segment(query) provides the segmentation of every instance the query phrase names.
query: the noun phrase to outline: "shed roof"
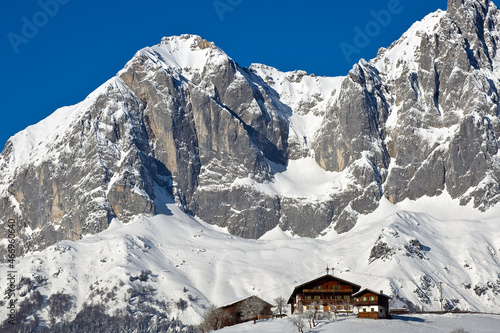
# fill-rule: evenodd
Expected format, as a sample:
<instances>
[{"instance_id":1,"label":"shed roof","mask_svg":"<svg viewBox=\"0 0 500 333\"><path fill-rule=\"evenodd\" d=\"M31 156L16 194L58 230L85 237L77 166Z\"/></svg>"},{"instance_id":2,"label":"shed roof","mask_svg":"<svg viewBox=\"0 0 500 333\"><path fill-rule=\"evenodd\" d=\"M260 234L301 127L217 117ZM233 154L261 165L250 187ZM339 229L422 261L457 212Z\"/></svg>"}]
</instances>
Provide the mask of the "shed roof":
<instances>
[{"instance_id":1,"label":"shed roof","mask_svg":"<svg viewBox=\"0 0 500 333\"><path fill-rule=\"evenodd\" d=\"M353 293L353 297L357 297L367 293L372 293L379 296L385 297L389 299L392 299L392 297L383 293L379 292L376 292L370 289L366 288L365 288L354 294Z\"/></svg>"},{"instance_id":2,"label":"shed roof","mask_svg":"<svg viewBox=\"0 0 500 333\"><path fill-rule=\"evenodd\" d=\"M264 300L259 297L255 295L249 295L251 296L246 296L237 300L233 301L230 303L225 304L221 306L218 307L221 308L227 308L233 306L246 300L254 297L258 299L264 303L272 307L273 305Z\"/></svg>"}]
</instances>

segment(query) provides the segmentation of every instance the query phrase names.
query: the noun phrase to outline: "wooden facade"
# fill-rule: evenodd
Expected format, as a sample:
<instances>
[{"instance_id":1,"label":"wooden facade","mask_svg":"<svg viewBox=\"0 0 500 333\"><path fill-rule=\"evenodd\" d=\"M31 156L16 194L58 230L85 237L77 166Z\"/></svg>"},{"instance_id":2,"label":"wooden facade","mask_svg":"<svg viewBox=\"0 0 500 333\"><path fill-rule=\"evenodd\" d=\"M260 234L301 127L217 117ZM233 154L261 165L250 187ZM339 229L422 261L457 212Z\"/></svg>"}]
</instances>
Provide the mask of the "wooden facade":
<instances>
[{"instance_id":1,"label":"wooden facade","mask_svg":"<svg viewBox=\"0 0 500 333\"><path fill-rule=\"evenodd\" d=\"M267 302L256 296L251 296L226 305L219 307L223 310L229 315L225 318L221 327L231 326L234 325L249 321L272 317L273 314L271 308L272 310L273 305ZM259 315L254 318L244 319L242 314L241 307L242 303L253 298L255 300L263 303L263 309Z\"/></svg>"},{"instance_id":2,"label":"wooden facade","mask_svg":"<svg viewBox=\"0 0 500 333\"><path fill-rule=\"evenodd\" d=\"M307 311L313 302L318 306L320 311L333 313L334 312L352 312L354 303L353 294L357 293L362 288L358 285L341 279L329 274L323 276L298 286L294 290L287 303L291 305L291 313Z\"/></svg>"},{"instance_id":3,"label":"wooden facade","mask_svg":"<svg viewBox=\"0 0 500 333\"><path fill-rule=\"evenodd\" d=\"M356 303L354 303L358 310L358 317L361 318L384 319L390 318L389 309L389 301L391 297L386 295L381 291L378 293L374 291L367 289L363 289L353 295Z\"/></svg>"}]
</instances>

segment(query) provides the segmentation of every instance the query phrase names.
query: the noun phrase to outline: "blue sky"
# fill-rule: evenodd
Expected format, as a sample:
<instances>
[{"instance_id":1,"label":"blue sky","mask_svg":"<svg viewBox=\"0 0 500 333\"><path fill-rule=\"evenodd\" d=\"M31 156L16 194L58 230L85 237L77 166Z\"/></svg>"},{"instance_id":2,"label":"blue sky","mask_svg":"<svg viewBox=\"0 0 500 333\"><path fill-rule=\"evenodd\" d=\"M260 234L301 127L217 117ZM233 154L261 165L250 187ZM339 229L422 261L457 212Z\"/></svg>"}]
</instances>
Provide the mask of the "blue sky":
<instances>
[{"instance_id":1,"label":"blue sky","mask_svg":"<svg viewBox=\"0 0 500 333\"><path fill-rule=\"evenodd\" d=\"M239 64L247 67L252 63L263 63L285 71L299 69L318 75L334 76L345 75L360 58L370 59L376 56L378 48L388 46L410 27L413 22L438 9L446 9L447 0L372 0L344 1L294 0L280 1L266 0L190 0L176 1L162 0L122 1L66 0L15 0L0 3L0 60L3 66L1 85L2 115L0 123L0 148L4 145L8 138L24 128L41 120L60 107L77 103L101 84L116 74L139 49L159 43L162 37L186 33L199 35L217 45Z\"/></svg>"}]
</instances>

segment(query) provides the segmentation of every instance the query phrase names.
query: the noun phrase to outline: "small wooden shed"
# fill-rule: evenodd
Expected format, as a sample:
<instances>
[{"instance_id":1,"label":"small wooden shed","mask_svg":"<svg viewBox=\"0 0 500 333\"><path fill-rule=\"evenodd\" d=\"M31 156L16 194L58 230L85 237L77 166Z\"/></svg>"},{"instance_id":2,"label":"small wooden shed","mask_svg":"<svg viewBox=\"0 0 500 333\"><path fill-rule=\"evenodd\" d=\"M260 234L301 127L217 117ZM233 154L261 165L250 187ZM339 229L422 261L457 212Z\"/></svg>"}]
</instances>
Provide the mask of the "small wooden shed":
<instances>
[{"instance_id":1,"label":"small wooden shed","mask_svg":"<svg viewBox=\"0 0 500 333\"><path fill-rule=\"evenodd\" d=\"M273 314L271 308L272 310L273 305L269 303L254 295L252 295L222 306L218 308L225 310L228 315L225 319L223 323L222 327L235 325L243 322L255 320L272 317ZM245 318L243 313L242 308L245 302L258 302L262 303L262 309L258 315L254 317L250 318Z\"/></svg>"}]
</instances>

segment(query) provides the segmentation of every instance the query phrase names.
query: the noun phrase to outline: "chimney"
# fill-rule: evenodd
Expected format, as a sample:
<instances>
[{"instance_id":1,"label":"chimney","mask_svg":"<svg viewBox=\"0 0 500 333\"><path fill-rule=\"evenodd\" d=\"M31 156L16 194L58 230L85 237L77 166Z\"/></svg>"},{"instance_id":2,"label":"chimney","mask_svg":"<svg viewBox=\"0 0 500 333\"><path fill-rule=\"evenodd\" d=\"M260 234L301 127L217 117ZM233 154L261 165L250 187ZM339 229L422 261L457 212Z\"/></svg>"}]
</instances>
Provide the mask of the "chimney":
<instances>
[{"instance_id":1,"label":"chimney","mask_svg":"<svg viewBox=\"0 0 500 333\"><path fill-rule=\"evenodd\" d=\"M380 294L383 294L383 290L380 290Z\"/></svg>"}]
</instances>

